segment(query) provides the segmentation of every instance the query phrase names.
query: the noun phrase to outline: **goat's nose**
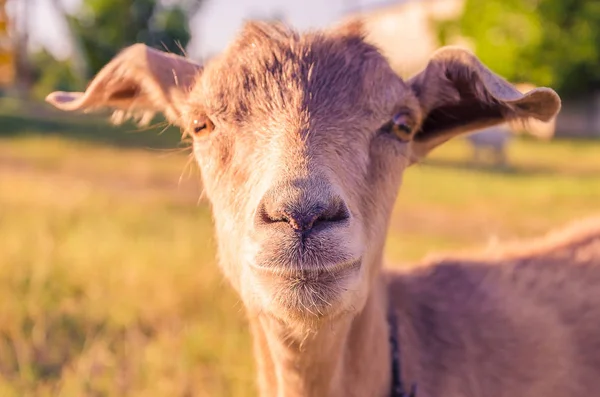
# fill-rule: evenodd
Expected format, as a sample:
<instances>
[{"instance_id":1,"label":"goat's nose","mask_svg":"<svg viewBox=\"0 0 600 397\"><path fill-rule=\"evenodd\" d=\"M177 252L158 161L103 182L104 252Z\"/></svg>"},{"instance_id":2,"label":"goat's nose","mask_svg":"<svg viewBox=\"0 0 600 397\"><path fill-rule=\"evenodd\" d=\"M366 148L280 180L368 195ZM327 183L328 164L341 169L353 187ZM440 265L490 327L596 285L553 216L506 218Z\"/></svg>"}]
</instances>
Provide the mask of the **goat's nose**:
<instances>
[{"instance_id":1,"label":"goat's nose","mask_svg":"<svg viewBox=\"0 0 600 397\"><path fill-rule=\"evenodd\" d=\"M303 199L299 197L293 200L286 200L284 196L271 195L270 198L265 198L261 204L260 215L260 221L263 225L286 224L297 232L305 233L321 226L332 225L335 223L341 222L349 218L349 212L343 200L338 196L332 196L317 200Z\"/></svg>"}]
</instances>

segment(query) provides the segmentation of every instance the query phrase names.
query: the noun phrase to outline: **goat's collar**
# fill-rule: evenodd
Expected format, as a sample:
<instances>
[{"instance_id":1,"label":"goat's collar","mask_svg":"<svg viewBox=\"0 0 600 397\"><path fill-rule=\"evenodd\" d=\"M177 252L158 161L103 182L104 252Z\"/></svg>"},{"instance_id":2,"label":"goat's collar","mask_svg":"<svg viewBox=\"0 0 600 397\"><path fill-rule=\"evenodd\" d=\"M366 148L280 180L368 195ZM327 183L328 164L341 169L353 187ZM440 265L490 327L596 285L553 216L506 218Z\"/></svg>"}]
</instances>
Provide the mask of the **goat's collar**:
<instances>
[{"instance_id":1,"label":"goat's collar","mask_svg":"<svg viewBox=\"0 0 600 397\"><path fill-rule=\"evenodd\" d=\"M396 316L393 310L391 308L388 315L389 337L391 356L391 368L392 372L391 383L391 390L390 397L416 397L416 384L413 384L411 388L410 393L406 393L402 379L402 375L400 351L400 346L398 338L398 328Z\"/></svg>"}]
</instances>

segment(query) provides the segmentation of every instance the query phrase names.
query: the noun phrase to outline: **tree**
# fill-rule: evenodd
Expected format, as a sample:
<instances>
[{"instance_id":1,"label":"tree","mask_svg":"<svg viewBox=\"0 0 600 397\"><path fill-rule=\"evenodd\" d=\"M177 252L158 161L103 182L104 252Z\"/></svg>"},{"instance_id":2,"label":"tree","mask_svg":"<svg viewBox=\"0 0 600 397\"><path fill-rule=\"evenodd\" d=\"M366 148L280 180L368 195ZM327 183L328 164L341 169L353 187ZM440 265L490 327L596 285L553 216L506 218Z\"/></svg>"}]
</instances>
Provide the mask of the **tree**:
<instances>
[{"instance_id":1,"label":"tree","mask_svg":"<svg viewBox=\"0 0 600 397\"><path fill-rule=\"evenodd\" d=\"M189 17L193 16L201 4L201 0L180 0L169 6L165 6L159 0L84 0L82 13L68 19L72 32L78 39L87 61L89 78L95 74L124 47L140 42L175 53L182 53L190 38L189 27Z\"/></svg>"},{"instance_id":2,"label":"tree","mask_svg":"<svg viewBox=\"0 0 600 397\"><path fill-rule=\"evenodd\" d=\"M49 93L53 91L75 91L84 88L83 82L75 75L71 60L60 61L55 59L50 53L43 49L29 57L29 61L31 65L34 83L31 92L33 98L43 99Z\"/></svg>"},{"instance_id":3,"label":"tree","mask_svg":"<svg viewBox=\"0 0 600 397\"><path fill-rule=\"evenodd\" d=\"M471 40L478 57L495 71L513 81L531 82L535 84L552 86L564 95L583 94L595 91L600 89L600 19L600 2L584 0L466 0L463 14L458 20L438 25L441 42L446 43L457 36L465 37Z\"/></svg>"},{"instance_id":4,"label":"tree","mask_svg":"<svg viewBox=\"0 0 600 397\"><path fill-rule=\"evenodd\" d=\"M28 17L31 4L30 0L25 0L16 3L17 9L16 16L11 23L10 31L12 34L12 55L15 74L14 88L16 88L15 93L19 96L25 98L28 96L32 83L32 73L27 51L29 44L29 34L30 22ZM7 3L2 4L3 9Z\"/></svg>"},{"instance_id":5,"label":"tree","mask_svg":"<svg viewBox=\"0 0 600 397\"><path fill-rule=\"evenodd\" d=\"M0 88L11 85L14 81L15 69L14 65L15 59L15 53L10 35L8 16L5 9L6 7L6 0L0 0Z\"/></svg>"}]
</instances>

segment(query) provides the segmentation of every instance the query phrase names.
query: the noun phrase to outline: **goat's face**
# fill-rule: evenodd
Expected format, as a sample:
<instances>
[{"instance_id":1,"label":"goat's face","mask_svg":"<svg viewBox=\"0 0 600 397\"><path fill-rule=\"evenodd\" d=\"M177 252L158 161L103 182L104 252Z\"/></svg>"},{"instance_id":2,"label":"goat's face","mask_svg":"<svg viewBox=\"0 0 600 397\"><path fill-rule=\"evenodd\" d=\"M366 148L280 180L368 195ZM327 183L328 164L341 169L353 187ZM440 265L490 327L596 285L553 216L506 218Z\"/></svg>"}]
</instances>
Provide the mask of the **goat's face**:
<instances>
[{"instance_id":1,"label":"goat's face","mask_svg":"<svg viewBox=\"0 0 600 397\"><path fill-rule=\"evenodd\" d=\"M194 153L201 168L206 193L213 206L222 265L250 307L270 312L280 317L323 316L361 307L382 249L386 225L403 170L408 165L409 143L395 135L389 121L399 112L411 128L420 116L417 99L405 83L395 75L384 58L358 36L310 35L300 37L278 28L251 26L221 58L208 65L199 83L194 87L185 117L189 129L208 123L210 131L200 129L194 137Z\"/></svg>"},{"instance_id":2,"label":"goat's face","mask_svg":"<svg viewBox=\"0 0 600 397\"><path fill-rule=\"evenodd\" d=\"M124 110L160 110L193 137L193 151L202 171L205 192L214 210L221 266L251 311L268 313L286 321L311 321L361 310L378 273L387 225L404 169L417 158L458 133L503 122L510 118L550 119L559 109L559 99L553 91L541 88L522 95L463 50L448 49L435 55L426 70L406 83L397 76L376 49L364 41L358 28L352 26L334 31L301 36L282 27L268 24L249 24L226 53L202 69L187 60L140 47L125 51L102 71L84 94L56 93L48 99L65 110L107 105Z\"/></svg>"}]
</instances>

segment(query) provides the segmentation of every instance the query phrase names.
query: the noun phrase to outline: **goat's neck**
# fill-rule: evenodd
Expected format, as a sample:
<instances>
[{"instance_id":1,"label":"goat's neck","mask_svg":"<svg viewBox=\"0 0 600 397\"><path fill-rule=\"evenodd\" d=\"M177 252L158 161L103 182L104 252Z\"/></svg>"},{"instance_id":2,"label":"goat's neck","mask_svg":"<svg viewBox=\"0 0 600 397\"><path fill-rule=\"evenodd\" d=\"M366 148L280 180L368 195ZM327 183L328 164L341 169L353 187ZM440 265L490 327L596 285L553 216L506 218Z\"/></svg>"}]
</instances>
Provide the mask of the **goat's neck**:
<instances>
[{"instance_id":1,"label":"goat's neck","mask_svg":"<svg viewBox=\"0 0 600 397\"><path fill-rule=\"evenodd\" d=\"M316 331L296 333L278 320L266 315L260 315L252 318L251 323L258 367L261 396L270 397L320 396L327 397L350 396L384 396L389 393L390 379L390 358L385 297L383 284L374 287L365 307L360 314L320 326Z\"/></svg>"}]
</instances>

